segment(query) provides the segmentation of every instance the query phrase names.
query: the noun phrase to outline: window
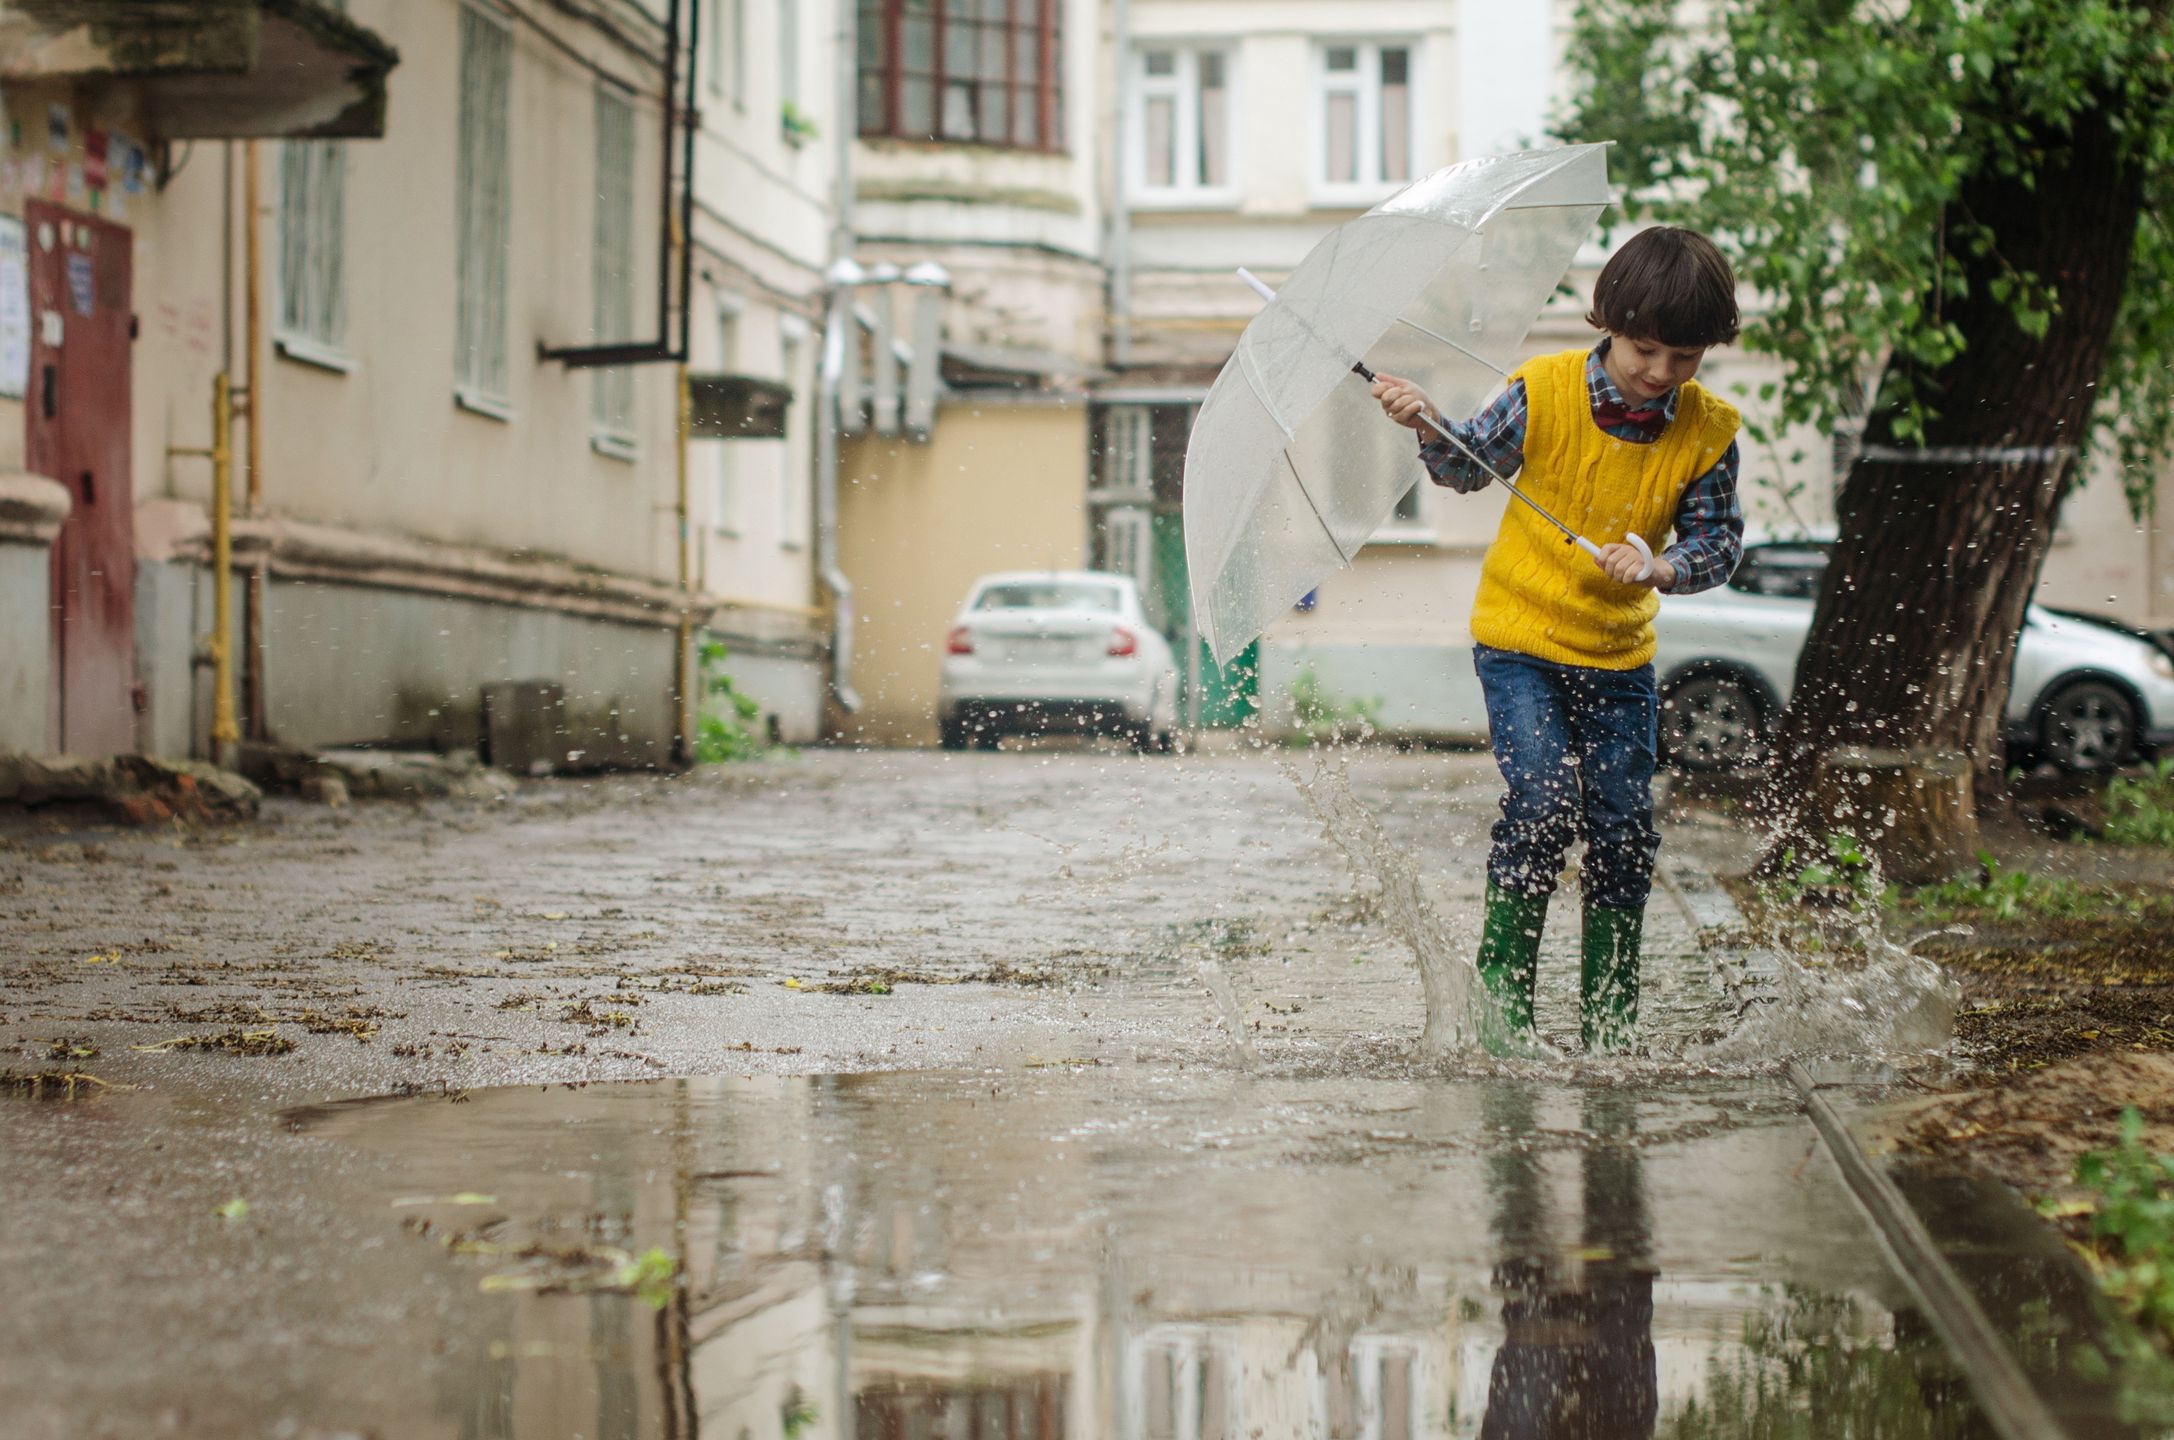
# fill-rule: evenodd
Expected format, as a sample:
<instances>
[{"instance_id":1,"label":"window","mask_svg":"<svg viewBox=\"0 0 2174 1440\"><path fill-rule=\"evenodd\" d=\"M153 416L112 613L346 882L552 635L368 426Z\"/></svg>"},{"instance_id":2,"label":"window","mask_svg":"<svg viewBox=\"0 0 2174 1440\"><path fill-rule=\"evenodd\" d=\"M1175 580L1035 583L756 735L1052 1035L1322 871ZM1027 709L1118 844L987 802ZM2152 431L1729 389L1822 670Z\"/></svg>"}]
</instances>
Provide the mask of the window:
<instances>
[{"instance_id":1,"label":"window","mask_svg":"<svg viewBox=\"0 0 2174 1440\"><path fill-rule=\"evenodd\" d=\"M338 141L290 141L282 145L280 183L279 343L283 353L345 369L344 220L345 149Z\"/></svg>"},{"instance_id":2,"label":"window","mask_svg":"<svg viewBox=\"0 0 2174 1440\"><path fill-rule=\"evenodd\" d=\"M1324 192L1361 192L1404 183L1411 178L1414 141L1414 112L1410 79L1412 51L1408 45L1330 44L1319 49L1318 163L1317 180Z\"/></svg>"},{"instance_id":3,"label":"window","mask_svg":"<svg viewBox=\"0 0 2174 1440\"><path fill-rule=\"evenodd\" d=\"M805 481L809 469L803 456L802 433L789 408L787 420L787 438L782 447L778 493L780 506L779 547L798 550L807 543L809 498ZM802 361L808 330L807 323L796 315L785 315L780 318L780 379L797 393L803 385Z\"/></svg>"},{"instance_id":4,"label":"window","mask_svg":"<svg viewBox=\"0 0 2174 1440\"><path fill-rule=\"evenodd\" d=\"M634 108L628 98L612 87L599 85L595 92L595 205L592 258L592 318L596 343L630 341L634 322L633 177L635 162ZM633 431L634 370L627 365L600 367L593 372L592 418L596 447L604 453L630 459L634 451Z\"/></svg>"},{"instance_id":5,"label":"window","mask_svg":"<svg viewBox=\"0 0 2174 1440\"><path fill-rule=\"evenodd\" d=\"M1398 500L1393 512L1393 523L1401 527L1418 526L1422 521L1421 498L1425 486L1421 483L1414 483Z\"/></svg>"},{"instance_id":6,"label":"window","mask_svg":"<svg viewBox=\"0 0 2174 1440\"><path fill-rule=\"evenodd\" d=\"M1095 582L1051 580L994 583L981 591L971 607L976 611L1066 609L1122 613L1122 593L1117 586Z\"/></svg>"},{"instance_id":7,"label":"window","mask_svg":"<svg viewBox=\"0 0 2174 1440\"><path fill-rule=\"evenodd\" d=\"M507 127L512 61L510 29L480 11L464 6L460 12L460 94L457 172L458 273L457 278L456 395L465 405L490 413L505 414L508 389L507 289L511 233Z\"/></svg>"},{"instance_id":8,"label":"window","mask_svg":"<svg viewBox=\"0 0 2174 1440\"><path fill-rule=\"evenodd\" d=\"M798 0L778 0L778 58L781 108L797 115L800 101L800 49Z\"/></svg>"},{"instance_id":9,"label":"window","mask_svg":"<svg viewBox=\"0 0 2174 1440\"><path fill-rule=\"evenodd\" d=\"M1060 0L858 0L860 130L863 135L983 144L1035 150L1062 149Z\"/></svg>"},{"instance_id":10,"label":"window","mask_svg":"<svg viewBox=\"0 0 2174 1440\"><path fill-rule=\"evenodd\" d=\"M1156 47L1138 51L1131 130L1134 136L1134 177L1141 193L1150 197L1224 190L1231 185L1231 99L1228 56L1223 51Z\"/></svg>"}]
</instances>

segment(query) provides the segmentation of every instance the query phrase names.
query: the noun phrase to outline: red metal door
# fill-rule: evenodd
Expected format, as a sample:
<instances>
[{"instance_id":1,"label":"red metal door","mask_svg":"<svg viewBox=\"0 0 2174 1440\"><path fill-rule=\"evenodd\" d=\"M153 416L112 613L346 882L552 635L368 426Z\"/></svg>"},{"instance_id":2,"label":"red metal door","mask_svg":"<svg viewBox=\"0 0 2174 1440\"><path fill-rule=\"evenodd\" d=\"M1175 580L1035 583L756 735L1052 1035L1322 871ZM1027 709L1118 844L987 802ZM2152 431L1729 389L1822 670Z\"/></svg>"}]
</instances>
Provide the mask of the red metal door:
<instances>
[{"instance_id":1,"label":"red metal door","mask_svg":"<svg viewBox=\"0 0 2174 1440\"><path fill-rule=\"evenodd\" d=\"M74 504L55 545L52 585L62 749L97 756L136 749L133 596L134 560L130 458L131 390L131 234L125 227L33 200L25 205L32 331L30 387L26 398L28 467L67 486Z\"/></svg>"}]
</instances>

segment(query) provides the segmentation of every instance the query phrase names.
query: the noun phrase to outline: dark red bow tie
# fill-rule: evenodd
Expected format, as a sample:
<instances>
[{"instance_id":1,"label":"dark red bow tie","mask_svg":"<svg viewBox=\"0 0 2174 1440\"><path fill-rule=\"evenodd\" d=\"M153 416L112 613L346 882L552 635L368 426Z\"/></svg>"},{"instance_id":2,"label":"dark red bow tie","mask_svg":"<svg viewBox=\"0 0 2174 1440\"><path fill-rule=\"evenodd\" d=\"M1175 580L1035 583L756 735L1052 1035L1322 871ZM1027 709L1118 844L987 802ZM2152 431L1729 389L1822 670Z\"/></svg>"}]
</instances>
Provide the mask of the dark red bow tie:
<instances>
[{"instance_id":1,"label":"dark red bow tie","mask_svg":"<svg viewBox=\"0 0 2174 1440\"><path fill-rule=\"evenodd\" d=\"M1596 423L1604 429L1617 427L1627 424L1633 426L1650 435L1656 434L1664 428L1667 422L1666 412L1659 408L1629 409L1621 401L1603 401L1595 406L1593 412Z\"/></svg>"}]
</instances>

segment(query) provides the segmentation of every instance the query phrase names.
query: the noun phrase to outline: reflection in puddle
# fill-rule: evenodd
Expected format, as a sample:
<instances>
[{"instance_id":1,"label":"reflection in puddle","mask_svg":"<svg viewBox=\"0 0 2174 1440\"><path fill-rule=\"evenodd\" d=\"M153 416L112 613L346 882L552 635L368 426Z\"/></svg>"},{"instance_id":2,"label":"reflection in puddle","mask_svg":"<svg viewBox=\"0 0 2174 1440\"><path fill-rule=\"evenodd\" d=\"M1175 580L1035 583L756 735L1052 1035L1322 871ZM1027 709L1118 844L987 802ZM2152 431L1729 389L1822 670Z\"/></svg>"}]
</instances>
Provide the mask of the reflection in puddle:
<instances>
[{"instance_id":1,"label":"reflection in puddle","mask_svg":"<svg viewBox=\"0 0 2174 1440\"><path fill-rule=\"evenodd\" d=\"M388 1246L445 1246L444 1264L474 1270L429 1342L449 1356L439 1394L418 1398L402 1435L969 1440L1691 1436L1840 1433L1804 1424L1811 1401L1853 1416L1852 1435L1974 1435L1978 1425L1939 1353L1899 1315L1869 1239L1779 1089L1741 1080L1656 1094L1498 1082L1402 1083L1008 1073L664 1081L353 1103L298 1112L298 1125L386 1162ZM657 1309L630 1293L505 1289L497 1277L597 1243L675 1258L682 1282Z\"/></svg>"}]
</instances>

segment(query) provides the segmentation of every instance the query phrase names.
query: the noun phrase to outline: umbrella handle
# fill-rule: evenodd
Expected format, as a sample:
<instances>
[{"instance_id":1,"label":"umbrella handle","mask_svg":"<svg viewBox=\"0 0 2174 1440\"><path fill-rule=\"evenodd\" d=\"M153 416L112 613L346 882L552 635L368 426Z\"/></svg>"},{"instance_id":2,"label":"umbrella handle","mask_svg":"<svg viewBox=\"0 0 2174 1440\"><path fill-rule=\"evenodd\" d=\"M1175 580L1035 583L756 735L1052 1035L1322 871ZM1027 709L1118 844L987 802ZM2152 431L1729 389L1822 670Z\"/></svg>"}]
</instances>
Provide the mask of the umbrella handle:
<instances>
[{"instance_id":1,"label":"umbrella handle","mask_svg":"<svg viewBox=\"0 0 2174 1440\"><path fill-rule=\"evenodd\" d=\"M1645 541L1642 535L1633 532L1626 535L1625 540L1641 557L1644 563L1636 579L1642 581L1650 577L1653 572L1654 556L1649 544ZM1571 535L1572 542L1580 549L1598 561L1601 553L1598 545L1582 536Z\"/></svg>"}]
</instances>

